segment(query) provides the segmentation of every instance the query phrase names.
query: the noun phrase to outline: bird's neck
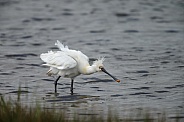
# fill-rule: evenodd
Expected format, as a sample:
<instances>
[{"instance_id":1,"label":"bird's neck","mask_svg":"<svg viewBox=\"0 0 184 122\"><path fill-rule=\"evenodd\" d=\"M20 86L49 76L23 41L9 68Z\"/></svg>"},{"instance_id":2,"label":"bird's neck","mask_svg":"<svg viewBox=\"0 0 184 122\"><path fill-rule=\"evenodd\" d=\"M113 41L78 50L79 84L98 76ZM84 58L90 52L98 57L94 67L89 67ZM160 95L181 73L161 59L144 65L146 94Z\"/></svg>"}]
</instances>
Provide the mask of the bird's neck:
<instances>
[{"instance_id":1,"label":"bird's neck","mask_svg":"<svg viewBox=\"0 0 184 122\"><path fill-rule=\"evenodd\" d=\"M85 69L85 73L83 74L89 75L87 74L92 74L98 71L96 71L96 66L94 65L90 65L92 66L87 66Z\"/></svg>"}]
</instances>

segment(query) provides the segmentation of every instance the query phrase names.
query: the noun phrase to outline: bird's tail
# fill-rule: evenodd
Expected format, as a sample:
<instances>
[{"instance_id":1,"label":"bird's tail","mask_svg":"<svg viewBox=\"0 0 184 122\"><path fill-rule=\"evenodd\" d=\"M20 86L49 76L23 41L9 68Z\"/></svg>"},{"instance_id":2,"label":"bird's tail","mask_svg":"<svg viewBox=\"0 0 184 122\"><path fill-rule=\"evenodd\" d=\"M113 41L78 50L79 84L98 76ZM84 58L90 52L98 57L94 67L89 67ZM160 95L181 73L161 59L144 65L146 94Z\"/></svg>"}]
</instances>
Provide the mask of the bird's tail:
<instances>
[{"instance_id":1,"label":"bird's tail","mask_svg":"<svg viewBox=\"0 0 184 122\"><path fill-rule=\"evenodd\" d=\"M57 68L51 67L50 67L49 71L46 73L48 76L57 75L59 71Z\"/></svg>"},{"instance_id":2,"label":"bird's tail","mask_svg":"<svg viewBox=\"0 0 184 122\"><path fill-rule=\"evenodd\" d=\"M57 42L55 44L60 50L64 52L69 50L68 46L67 45L63 45L61 42L57 40Z\"/></svg>"}]
</instances>

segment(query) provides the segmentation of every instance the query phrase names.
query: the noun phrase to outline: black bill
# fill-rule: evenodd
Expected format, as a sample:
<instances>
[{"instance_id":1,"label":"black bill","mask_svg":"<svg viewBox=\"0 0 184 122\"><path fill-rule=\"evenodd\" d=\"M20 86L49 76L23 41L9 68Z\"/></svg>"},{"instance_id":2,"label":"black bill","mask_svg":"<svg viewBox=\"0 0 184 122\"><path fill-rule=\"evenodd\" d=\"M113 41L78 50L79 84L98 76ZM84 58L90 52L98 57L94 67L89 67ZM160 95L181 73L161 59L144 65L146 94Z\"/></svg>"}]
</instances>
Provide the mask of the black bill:
<instances>
[{"instance_id":1,"label":"black bill","mask_svg":"<svg viewBox=\"0 0 184 122\"><path fill-rule=\"evenodd\" d=\"M102 67L101 70L102 71L107 74L111 77L117 82L119 82L121 81L106 71L105 68Z\"/></svg>"}]
</instances>

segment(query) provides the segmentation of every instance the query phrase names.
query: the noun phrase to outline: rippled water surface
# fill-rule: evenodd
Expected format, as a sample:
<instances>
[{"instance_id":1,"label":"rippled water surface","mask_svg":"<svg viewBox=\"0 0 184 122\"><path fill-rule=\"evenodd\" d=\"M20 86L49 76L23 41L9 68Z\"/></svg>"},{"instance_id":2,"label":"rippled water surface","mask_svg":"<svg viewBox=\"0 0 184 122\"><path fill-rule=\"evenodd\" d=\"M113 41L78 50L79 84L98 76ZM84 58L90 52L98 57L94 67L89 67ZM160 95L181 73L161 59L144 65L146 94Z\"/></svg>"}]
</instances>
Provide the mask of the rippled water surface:
<instances>
[{"instance_id":1,"label":"rippled water surface","mask_svg":"<svg viewBox=\"0 0 184 122\"><path fill-rule=\"evenodd\" d=\"M22 90L21 99L22 103L27 104L32 104L38 101L47 105L48 108L55 106L63 109L67 106L69 114L77 110L79 115L91 115L85 111L93 109L99 112L107 112L109 108L116 110L121 115L125 115L130 113L135 109L146 108L151 109L152 112L157 114L166 111L169 117L175 117L178 112L180 117L184 118L184 22L184 2L181 0L116 0L112 1L108 0L79 0L75 1L69 0L31 0L27 1L21 0L5 0L0 2L0 94L8 98L17 99L17 93L20 85ZM106 69L120 79L120 83L115 82L104 73L98 73L87 76L82 75L76 78L74 84L74 96L70 95L70 79L61 79L58 83L58 94L56 98L54 94L54 78L46 76L48 68L41 65L43 63L39 57L40 54L49 50L57 50L54 44L57 39L67 44L72 49L80 50L91 58L94 59L102 56L106 56L105 65Z\"/></svg>"}]
</instances>

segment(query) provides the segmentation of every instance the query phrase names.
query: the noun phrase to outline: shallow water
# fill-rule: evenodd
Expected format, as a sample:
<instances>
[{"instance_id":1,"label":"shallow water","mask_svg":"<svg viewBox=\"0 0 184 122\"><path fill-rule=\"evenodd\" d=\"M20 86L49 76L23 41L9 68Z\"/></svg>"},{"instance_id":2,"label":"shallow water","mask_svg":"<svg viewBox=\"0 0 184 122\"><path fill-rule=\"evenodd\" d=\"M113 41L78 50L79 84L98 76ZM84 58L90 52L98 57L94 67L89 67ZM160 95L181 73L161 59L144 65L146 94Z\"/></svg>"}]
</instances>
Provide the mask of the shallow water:
<instances>
[{"instance_id":1,"label":"shallow water","mask_svg":"<svg viewBox=\"0 0 184 122\"><path fill-rule=\"evenodd\" d=\"M167 112L168 117L172 118L179 114L180 118L184 118L184 51L184 2L181 0L157 0L151 1L139 0L117 0L113 1L105 0L81 0L75 1L67 0L61 1L57 0L51 1L47 0L29 1L8 0L0 2L0 94L8 98L10 95L12 99L17 99L18 88L21 86L22 93L20 97L23 104L33 104L38 101L51 107L54 105L60 108L68 108L71 115L75 110L80 115L91 115L85 111L93 109L100 113L107 112L109 108L117 111L119 115L126 115L142 108L151 109L152 113L158 114L163 111ZM80 50L91 58L94 59L102 56L106 56L105 65L107 70L121 80L119 84L103 73L98 73L87 76L81 75L75 79L74 88L74 95L70 96L70 79L60 79L58 86L58 94L55 98L54 91L54 78L46 76L48 68L41 65L43 62L40 60L39 55L50 50L57 50L54 44L57 39L67 44L72 49Z\"/></svg>"}]
</instances>

